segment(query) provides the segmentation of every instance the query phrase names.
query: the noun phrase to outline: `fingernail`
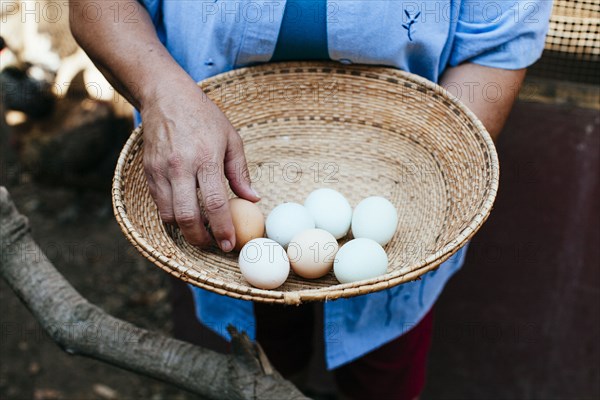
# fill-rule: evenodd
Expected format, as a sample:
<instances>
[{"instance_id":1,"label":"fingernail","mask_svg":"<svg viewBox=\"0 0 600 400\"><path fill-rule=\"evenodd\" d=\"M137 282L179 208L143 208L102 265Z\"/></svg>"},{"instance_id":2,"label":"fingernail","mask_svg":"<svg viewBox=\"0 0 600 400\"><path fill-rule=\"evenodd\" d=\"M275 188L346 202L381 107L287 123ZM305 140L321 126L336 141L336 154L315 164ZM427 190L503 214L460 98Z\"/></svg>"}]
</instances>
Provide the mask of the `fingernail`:
<instances>
[{"instance_id":1,"label":"fingernail","mask_svg":"<svg viewBox=\"0 0 600 400\"><path fill-rule=\"evenodd\" d=\"M261 197L256 190L252 187L251 186L251 190L255 196L259 198Z\"/></svg>"},{"instance_id":2,"label":"fingernail","mask_svg":"<svg viewBox=\"0 0 600 400\"><path fill-rule=\"evenodd\" d=\"M233 247L230 241L228 240L224 240L222 241L221 242L221 249L226 252L227 252L231 251Z\"/></svg>"}]
</instances>

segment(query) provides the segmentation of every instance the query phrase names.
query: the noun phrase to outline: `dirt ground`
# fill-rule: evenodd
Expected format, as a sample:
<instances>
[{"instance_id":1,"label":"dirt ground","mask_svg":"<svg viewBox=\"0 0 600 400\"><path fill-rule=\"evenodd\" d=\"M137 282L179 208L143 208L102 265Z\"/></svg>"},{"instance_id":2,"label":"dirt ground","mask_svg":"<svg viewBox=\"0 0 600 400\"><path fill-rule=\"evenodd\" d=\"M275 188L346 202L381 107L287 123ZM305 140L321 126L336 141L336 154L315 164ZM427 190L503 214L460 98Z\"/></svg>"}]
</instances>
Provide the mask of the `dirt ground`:
<instances>
[{"instance_id":1,"label":"dirt ground","mask_svg":"<svg viewBox=\"0 0 600 400\"><path fill-rule=\"evenodd\" d=\"M13 170L8 182L0 182L7 187L19 208L30 220L33 236L55 266L75 288L92 302L114 316L131 322L141 327L170 335L172 324L168 299L169 285L168 276L141 257L122 235L113 216L108 191L80 193L68 188L48 187L32 182L28 175ZM194 399L198 397L170 385L113 367L101 362L67 354L54 344L4 281L0 279L0 399L33 399L37 400L72 399Z\"/></svg>"}]
</instances>

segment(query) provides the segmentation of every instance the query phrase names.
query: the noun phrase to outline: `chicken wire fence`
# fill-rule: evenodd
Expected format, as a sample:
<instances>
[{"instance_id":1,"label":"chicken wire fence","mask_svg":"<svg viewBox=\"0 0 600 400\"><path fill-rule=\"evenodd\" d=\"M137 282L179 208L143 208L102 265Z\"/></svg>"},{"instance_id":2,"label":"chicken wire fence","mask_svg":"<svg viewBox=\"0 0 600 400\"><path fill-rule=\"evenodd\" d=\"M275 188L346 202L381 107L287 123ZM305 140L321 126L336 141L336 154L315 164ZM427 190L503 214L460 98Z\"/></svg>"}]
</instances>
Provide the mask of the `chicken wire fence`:
<instances>
[{"instance_id":1,"label":"chicken wire fence","mask_svg":"<svg viewBox=\"0 0 600 400\"><path fill-rule=\"evenodd\" d=\"M530 68L530 74L539 77L557 79L583 83L600 84L600 0L554 0L554 6L551 18L543 56L535 65Z\"/></svg>"}]
</instances>

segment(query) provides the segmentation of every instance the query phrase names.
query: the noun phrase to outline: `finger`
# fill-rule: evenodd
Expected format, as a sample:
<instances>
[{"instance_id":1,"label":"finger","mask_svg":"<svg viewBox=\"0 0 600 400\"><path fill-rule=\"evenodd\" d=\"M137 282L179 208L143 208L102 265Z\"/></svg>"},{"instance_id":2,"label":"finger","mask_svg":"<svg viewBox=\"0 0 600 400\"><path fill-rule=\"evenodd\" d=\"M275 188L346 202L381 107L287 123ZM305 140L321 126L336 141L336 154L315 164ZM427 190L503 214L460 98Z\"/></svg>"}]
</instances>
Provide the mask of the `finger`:
<instances>
[{"instance_id":1,"label":"finger","mask_svg":"<svg viewBox=\"0 0 600 400\"><path fill-rule=\"evenodd\" d=\"M229 209L227 192L222 173L224 167L216 163L203 163L198 174L198 180L200 188L203 206L207 216L212 233L221 249L226 252L231 251L235 245L235 233Z\"/></svg>"},{"instance_id":2,"label":"finger","mask_svg":"<svg viewBox=\"0 0 600 400\"><path fill-rule=\"evenodd\" d=\"M199 207L200 205L200 216L202 223L205 227L207 226L209 222L202 204L200 200L201 198L202 200L202 195L199 187L196 187L196 195L200 202ZM210 236L210 232L209 230L209 234Z\"/></svg>"},{"instance_id":3,"label":"finger","mask_svg":"<svg viewBox=\"0 0 600 400\"><path fill-rule=\"evenodd\" d=\"M167 179L162 177L151 175L153 174L146 174L149 188L149 191L157 206L161 220L165 223L172 224L176 222L173 210L172 201L171 185Z\"/></svg>"},{"instance_id":4,"label":"finger","mask_svg":"<svg viewBox=\"0 0 600 400\"><path fill-rule=\"evenodd\" d=\"M256 191L252 188L249 172L241 138L237 133L233 133L228 143L228 147L225 156L225 175L229 181L230 186L232 190L237 196L253 202L260 200L260 197Z\"/></svg>"},{"instance_id":5,"label":"finger","mask_svg":"<svg viewBox=\"0 0 600 400\"><path fill-rule=\"evenodd\" d=\"M190 244L198 246L206 246L210 244L211 240L209 235L201 220L200 211L196 194L196 180L194 176L189 174L184 174L171 179L173 211L176 221L185 238Z\"/></svg>"}]
</instances>

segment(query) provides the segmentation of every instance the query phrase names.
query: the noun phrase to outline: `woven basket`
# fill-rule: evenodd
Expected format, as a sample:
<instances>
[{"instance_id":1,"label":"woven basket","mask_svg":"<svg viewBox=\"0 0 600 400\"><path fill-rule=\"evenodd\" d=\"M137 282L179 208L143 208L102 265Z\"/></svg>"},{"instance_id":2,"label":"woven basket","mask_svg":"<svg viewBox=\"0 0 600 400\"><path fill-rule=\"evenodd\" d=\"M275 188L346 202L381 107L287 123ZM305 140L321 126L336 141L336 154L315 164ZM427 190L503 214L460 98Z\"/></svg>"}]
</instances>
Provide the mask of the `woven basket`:
<instances>
[{"instance_id":1,"label":"woven basket","mask_svg":"<svg viewBox=\"0 0 600 400\"><path fill-rule=\"evenodd\" d=\"M135 129L121 153L113 181L113 202L116 218L126 236L143 255L164 270L193 285L235 298L273 303L299 304L308 301L322 301L379 291L413 280L439 266L471 238L487 218L497 193L499 166L494 144L482 124L467 108L438 86L420 77L391 68L341 65L336 63L296 62L271 64L235 70L207 79L200 84L206 94L220 107L243 138L253 184L262 197L259 205L265 217L274 206L287 201L302 202L315 188L330 187L343 193L354 207L366 196L381 195L391 200L399 211L399 228L386 249L389 259L389 273L373 279L341 285L331 273L317 280L305 280L291 272L285 284L276 290L261 290L248 285L239 271L236 254L223 254L217 247L201 250L188 244L177 228L162 223L148 189L142 166L143 146L142 127Z\"/></svg>"}]
</instances>

